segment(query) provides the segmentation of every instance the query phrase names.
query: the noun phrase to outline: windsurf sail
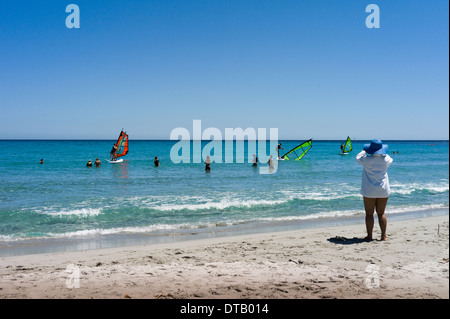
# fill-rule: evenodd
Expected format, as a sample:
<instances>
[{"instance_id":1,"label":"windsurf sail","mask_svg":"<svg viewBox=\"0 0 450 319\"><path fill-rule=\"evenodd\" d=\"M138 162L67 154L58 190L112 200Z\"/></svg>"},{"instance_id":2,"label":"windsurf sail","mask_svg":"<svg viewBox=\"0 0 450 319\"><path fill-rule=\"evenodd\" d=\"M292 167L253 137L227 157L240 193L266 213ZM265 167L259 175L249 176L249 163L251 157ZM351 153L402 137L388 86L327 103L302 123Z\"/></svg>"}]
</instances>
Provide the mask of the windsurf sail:
<instances>
[{"instance_id":1,"label":"windsurf sail","mask_svg":"<svg viewBox=\"0 0 450 319\"><path fill-rule=\"evenodd\" d=\"M122 130L117 141L114 145L112 150L111 151L111 160L116 160L120 157L127 155L128 151L128 134Z\"/></svg>"},{"instance_id":2,"label":"windsurf sail","mask_svg":"<svg viewBox=\"0 0 450 319\"><path fill-rule=\"evenodd\" d=\"M301 160L311 148L312 146L312 139L309 140L304 142L295 147L282 156L281 158L285 160Z\"/></svg>"},{"instance_id":3,"label":"windsurf sail","mask_svg":"<svg viewBox=\"0 0 450 319\"><path fill-rule=\"evenodd\" d=\"M342 149L342 153L348 153L352 151L352 139L351 141L350 137L347 137L347 139L344 144Z\"/></svg>"}]
</instances>

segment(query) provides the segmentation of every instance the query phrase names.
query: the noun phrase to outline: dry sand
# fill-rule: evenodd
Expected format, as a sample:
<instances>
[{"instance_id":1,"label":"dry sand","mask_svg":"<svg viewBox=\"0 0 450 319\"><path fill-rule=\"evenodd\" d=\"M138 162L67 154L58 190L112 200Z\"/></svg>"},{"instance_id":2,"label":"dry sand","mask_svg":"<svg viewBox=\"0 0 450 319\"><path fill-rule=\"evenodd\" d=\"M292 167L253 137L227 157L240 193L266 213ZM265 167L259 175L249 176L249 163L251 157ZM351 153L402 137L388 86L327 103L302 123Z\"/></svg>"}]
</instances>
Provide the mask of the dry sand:
<instances>
[{"instance_id":1,"label":"dry sand","mask_svg":"<svg viewBox=\"0 0 450 319\"><path fill-rule=\"evenodd\" d=\"M365 227L363 222L357 225L238 236L232 237L195 240L176 243L146 245L108 249L7 257L0 258L0 298L141 298L160 299L174 298L245 299L356 298L360 299L373 298L393 299L406 298L449 298L449 224L447 216L393 222L388 224L388 240L367 242L351 238L364 236ZM379 236L378 227L376 223L374 235Z\"/></svg>"}]
</instances>

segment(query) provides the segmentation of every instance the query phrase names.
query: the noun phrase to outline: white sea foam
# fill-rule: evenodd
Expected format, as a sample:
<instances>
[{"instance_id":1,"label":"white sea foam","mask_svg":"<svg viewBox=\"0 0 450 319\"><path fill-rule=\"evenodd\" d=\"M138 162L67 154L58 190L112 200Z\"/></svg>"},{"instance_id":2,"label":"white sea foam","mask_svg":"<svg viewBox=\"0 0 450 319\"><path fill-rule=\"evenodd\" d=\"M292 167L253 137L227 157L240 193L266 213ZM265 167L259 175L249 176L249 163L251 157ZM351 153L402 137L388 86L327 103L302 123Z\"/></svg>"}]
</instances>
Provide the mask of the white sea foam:
<instances>
[{"instance_id":1,"label":"white sea foam","mask_svg":"<svg viewBox=\"0 0 450 319\"><path fill-rule=\"evenodd\" d=\"M217 199L212 196L208 197L196 195L189 196L185 195L139 196L128 198L119 198L108 201L108 206L103 205L103 208L85 208L63 209L52 207L36 210L37 212L53 216L77 216L82 218L98 216L103 213L104 209L119 209L122 207L135 207L152 209L158 211L165 212L190 211L225 210L231 208L254 208L275 206L288 203L295 200L327 201L360 198L359 187L352 185L345 184L323 190L319 190L312 188L304 191L294 190L282 190L273 193L273 199L249 197L248 195L244 197L240 194L228 194L227 196ZM444 193L449 191L449 182L445 180L438 183L429 183L423 184L415 183L407 184L395 183L391 184L392 194L409 195L417 191L428 191L436 193ZM88 205L88 202L78 206Z\"/></svg>"},{"instance_id":2,"label":"white sea foam","mask_svg":"<svg viewBox=\"0 0 450 319\"><path fill-rule=\"evenodd\" d=\"M127 204L143 208L147 208L162 211L180 211L185 210L189 211L212 210L222 210L230 208L248 208L274 206L287 203L294 200L304 200L327 201L355 197L359 197L359 190L352 188L352 190L344 193L340 190L324 192L315 191L309 191L305 192L301 191L289 190L278 191L273 193L273 199L251 197L247 196L243 197L242 194L229 194L216 200L212 194L210 198L196 195L190 196L161 196L139 197L133 197L121 202L121 205Z\"/></svg>"},{"instance_id":3,"label":"white sea foam","mask_svg":"<svg viewBox=\"0 0 450 319\"><path fill-rule=\"evenodd\" d=\"M122 234L152 234L169 234L173 232L192 229L212 228L232 226L262 222L267 222L271 223L297 221L319 219L328 219L348 217L364 215L363 209L357 209L355 210L348 210L325 212L321 212L312 214L293 216L268 217L254 218L249 220L241 219L204 222L182 223L170 225L168 224L159 224L136 227L119 227L107 229L91 229L62 233L49 233L45 235L28 237L17 235L0 235L0 241L9 242L21 241L31 239L68 238L76 238ZM386 214L394 214L423 211L438 209L449 209L448 205L440 204L432 205L410 206L396 207L391 208L388 204Z\"/></svg>"},{"instance_id":4,"label":"white sea foam","mask_svg":"<svg viewBox=\"0 0 450 319\"><path fill-rule=\"evenodd\" d=\"M395 183L390 185L392 193L396 194L395 193L403 195L409 195L414 192L421 191L427 191L435 193L443 193L449 191L449 186L448 182L436 183L417 183L405 184Z\"/></svg>"},{"instance_id":5,"label":"white sea foam","mask_svg":"<svg viewBox=\"0 0 450 319\"><path fill-rule=\"evenodd\" d=\"M149 233L157 231L168 231L177 229L181 227L181 224L175 225L159 224L161 225L152 225L140 227L120 227L108 229L93 229L70 232L59 234L49 233L49 237L56 238L64 238L76 237L95 236L110 235L119 234L130 234Z\"/></svg>"},{"instance_id":6,"label":"white sea foam","mask_svg":"<svg viewBox=\"0 0 450 319\"><path fill-rule=\"evenodd\" d=\"M290 190L281 191L280 193L284 194L287 200L295 200L293 199L303 200L329 201L339 199L343 199L358 196L359 194L359 188L354 188L348 189L342 189L322 191L316 191L302 192L298 191Z\"/></svg>"},{"instance_id":7,"label":"white sea foam","mask_svg":"<svg viewBox=\"0 0 450 319\"><path fill-rule=\"evenodd\" d=\"M97 216L101 213L101 209L87 208L79 208L81 209L65 210L61 210L53 212L46 212L44 213L53 216L60 216L58 217L67 216L71 216L86 217Z\"/></svg>"},{"instance_id":8,"label":"white sea foam","mask_svg":"<svg viewBox=\"0 0 450 319\"><path fill-rule=\"evenodd\" d=\"M102 208L46 209L41 212L54 216L69 216L90 217L102 214L103 209L109 208L113 209L126 206L133 207L148 208L163 212L170 211L182 211L223 210L231 208L249 208L275 206L288 203L294 200L329 201L356 198L360 197L359 190L359 186L346 184L340 185L331 185L326 189L320 189L311 188L303 190L282 190L273 193L273 199L249 197L244 197L240 194L230 194L219 199L197 195L174 195L152 196L139 196L128 198L119 198L112 200ZM423 184L415 183L408 184L396 183L391 183L391 189L393 194L409 195L417 191L428 191L436 193L443 193L449 191L449 187L448 180L444 180L437 183L427 183ZM90 203L83 203L87 206Z\"/></svg>"},{"instance_id":9,"label":"white sea foam","mask_svg":"<svg viewBox=\"0 0 450 319\"><path fill-rule=\"evenodd\" d=\"M241 207L250 208L256 206L271 206L280 204L286 201L284 200L258 200L238 199L234 199L226 198L219 201L214 201L210 199L203 200L202 199L203 203L197 203L175 204L163 204L159 206L153 207L161 211L171 211L190 210L194 211L201 210L206 210L213 209L222 210L233 207Z\"/></svg>"}]
</instances>

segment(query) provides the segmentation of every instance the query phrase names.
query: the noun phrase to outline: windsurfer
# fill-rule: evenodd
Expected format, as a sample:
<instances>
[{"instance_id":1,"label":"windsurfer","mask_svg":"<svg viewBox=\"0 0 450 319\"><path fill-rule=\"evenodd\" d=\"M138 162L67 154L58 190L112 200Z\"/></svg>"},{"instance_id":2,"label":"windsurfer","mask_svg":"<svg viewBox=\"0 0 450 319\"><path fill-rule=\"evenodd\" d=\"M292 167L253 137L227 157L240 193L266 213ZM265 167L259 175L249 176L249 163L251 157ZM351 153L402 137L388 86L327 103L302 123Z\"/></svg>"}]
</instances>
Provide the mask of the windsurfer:
<instances>
[{"instance_id":1,"label":"windsurfer","mask_svg":"<svg viewBox=\"0 0 450 319\"><path fill-rule=\"evenodd\" d=\"M280 149L283 150L285 149L281 147L282 143L280 142L277 146L277 150L278 158L280 158L280 153L279 151Z\"/></svg>"},{"instance_id":2,"label":"windsurfer","mask_svg":"<svg viewBox=\"0 0 450 319\"><path fill-rule=\"evenodd\" d=\"M115 153L117 149L117 148L116 144L114 144L112 149L110 153L111 160L115 159L114 158Z\"/></svg>"}]
</instances>

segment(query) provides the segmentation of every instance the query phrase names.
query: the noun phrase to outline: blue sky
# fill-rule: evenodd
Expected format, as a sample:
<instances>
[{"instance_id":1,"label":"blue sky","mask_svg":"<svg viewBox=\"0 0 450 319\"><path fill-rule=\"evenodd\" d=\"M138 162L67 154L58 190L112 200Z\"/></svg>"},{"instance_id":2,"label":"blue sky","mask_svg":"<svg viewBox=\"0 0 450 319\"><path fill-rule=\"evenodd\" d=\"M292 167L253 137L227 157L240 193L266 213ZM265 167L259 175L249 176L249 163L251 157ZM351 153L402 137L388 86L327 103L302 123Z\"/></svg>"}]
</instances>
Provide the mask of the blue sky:
<instances>
[{"instance_id":1,"label":"blue sky","mask_svg":"<svg viewBox=\"0 0 450 319\"><path fill-rule=\"evenodd\" d=\"M348 0L344 1L279 0L139 1L84 1L74 0L40 1L0 0L0 95L1 121L0 131L2 138L87 139L115 139L122 127L135 139L168 139L173 128L184 127L192 131L192 120L202 120L202 128L216 127L223 131L228 127L278 128L279 139L343 139L348 135L358 139L449 139L449 4L447 0L377 1ZM72 2L80 7L80 29L67 29L65 7ZM376 3L380 9L380 29L368 29L365 24L367 4Z\"/></svg>"}]
</instances>

